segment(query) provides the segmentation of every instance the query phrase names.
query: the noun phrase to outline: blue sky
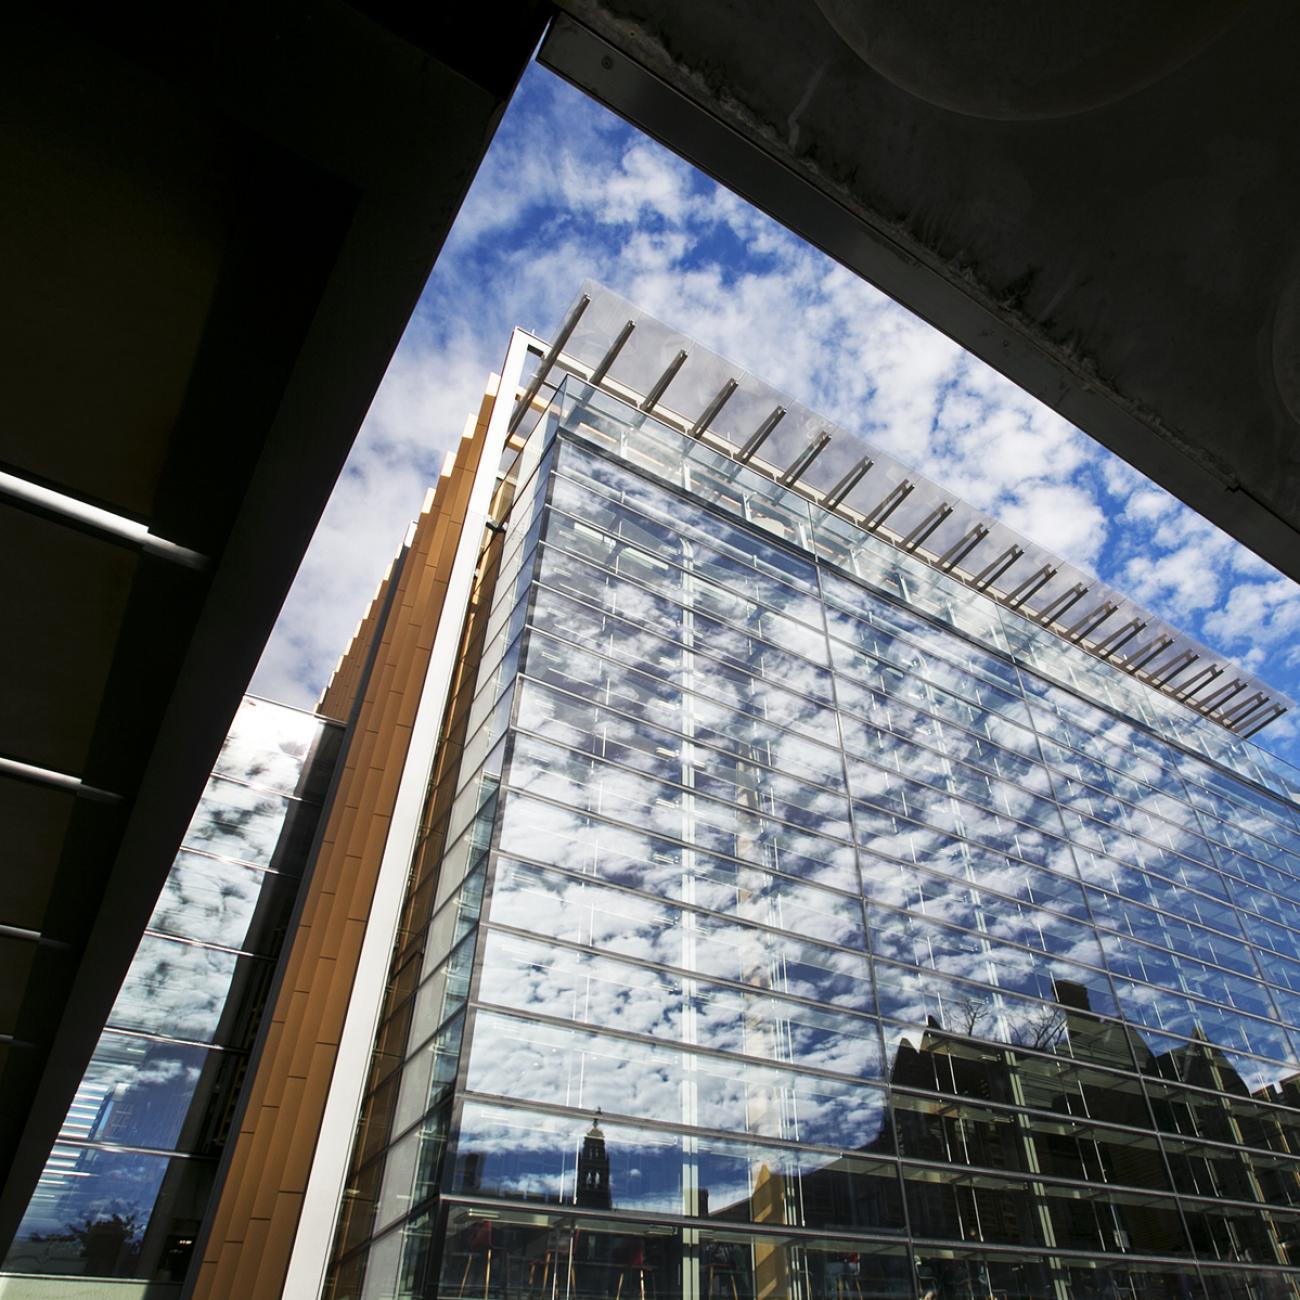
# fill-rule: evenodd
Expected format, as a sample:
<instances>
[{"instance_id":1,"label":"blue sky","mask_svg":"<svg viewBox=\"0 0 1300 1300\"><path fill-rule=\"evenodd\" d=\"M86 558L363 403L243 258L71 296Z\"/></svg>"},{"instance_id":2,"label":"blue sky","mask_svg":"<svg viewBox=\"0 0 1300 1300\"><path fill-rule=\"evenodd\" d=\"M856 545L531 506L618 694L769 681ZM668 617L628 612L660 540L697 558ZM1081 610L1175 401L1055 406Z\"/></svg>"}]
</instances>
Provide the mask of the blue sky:
<instances>
[{"instance_id":1,"label":"blue sky","mask_svg":"<svg viewBox=\"0 0 1300 1300\"><path fill-rule=\"evenodd\" d=\"M310 707L480 394L487 372L499 367L511 327L522 325L548 338L585 277L597 279L672 325L870 441L1059 555L1111 584L1293 697L1300 696L1300 588L928 325L549 73L535 65L527 71L441 255L318 530L252 686L255 693ZM1300 727L1289 716L1260 734L1259 742L1300 763Z\"/></svg>"}]
</instances>

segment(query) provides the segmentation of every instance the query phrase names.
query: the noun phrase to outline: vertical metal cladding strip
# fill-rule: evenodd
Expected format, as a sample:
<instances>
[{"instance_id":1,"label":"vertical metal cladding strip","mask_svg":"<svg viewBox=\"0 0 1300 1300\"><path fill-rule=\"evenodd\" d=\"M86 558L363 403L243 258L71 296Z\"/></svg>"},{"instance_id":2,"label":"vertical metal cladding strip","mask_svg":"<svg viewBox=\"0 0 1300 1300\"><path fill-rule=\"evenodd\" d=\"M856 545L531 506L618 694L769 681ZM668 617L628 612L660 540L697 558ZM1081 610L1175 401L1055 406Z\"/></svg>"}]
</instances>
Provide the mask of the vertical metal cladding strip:
<instances>
[{"instance_id":1,"label":"vertical metal cladding strip","mask_svg":"<svg viewBox=\"0 0 1300 1300\"><path fill-rule=\"evenodd\" d=\"M513 403L531 337L518 330L512 336L456 552L381 861L370 914L338 1050L315 1155L305 1192L283 1294L289 1300L317 1300L322 1290L347 1172L411 859L414 852L462 628L497 472L506 442Z\"/></svg>"}]
</instances>

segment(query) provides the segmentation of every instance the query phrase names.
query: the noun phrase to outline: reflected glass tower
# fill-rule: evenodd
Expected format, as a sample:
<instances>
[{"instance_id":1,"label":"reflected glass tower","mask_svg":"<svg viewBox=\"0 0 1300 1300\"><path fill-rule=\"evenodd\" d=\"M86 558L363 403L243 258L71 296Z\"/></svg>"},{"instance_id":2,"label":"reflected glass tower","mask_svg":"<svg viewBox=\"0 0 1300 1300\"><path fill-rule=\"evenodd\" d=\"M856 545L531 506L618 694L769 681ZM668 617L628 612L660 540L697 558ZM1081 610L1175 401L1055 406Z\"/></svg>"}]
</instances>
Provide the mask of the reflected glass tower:
<instances>
[{"instance_id":1,"label":"reflected glass tower","mask_svg":"<svg viewBox=\"0 0 1300 1300\"><path fill-rule=\"evenodd\" d=\"M550 346L521 332L339 666L321 710L345 724L340 754L253 1063L183 1289L194 1296L546 1300L949 1300L1257 1300L1300 1296L1300 775L1249 741L1287 702L1186 638L605 291L588 287ZM103 1092L86 1095L85 1124L102 1111Z\"/></svg>"},{"instance_id":2,"label":"reflected glass tower","mask_svg":"<svg viewBox=\"0 0 1300 1300\"><path fill-rule=\"evenodd\" d=\"M0 1296L150 1296L175 1294L186 1275L248 1065L281 945L338 753L342 728L323 717L249 697L242 702L55 1145L0 1273Z\"/></svg>"}]
</instances>

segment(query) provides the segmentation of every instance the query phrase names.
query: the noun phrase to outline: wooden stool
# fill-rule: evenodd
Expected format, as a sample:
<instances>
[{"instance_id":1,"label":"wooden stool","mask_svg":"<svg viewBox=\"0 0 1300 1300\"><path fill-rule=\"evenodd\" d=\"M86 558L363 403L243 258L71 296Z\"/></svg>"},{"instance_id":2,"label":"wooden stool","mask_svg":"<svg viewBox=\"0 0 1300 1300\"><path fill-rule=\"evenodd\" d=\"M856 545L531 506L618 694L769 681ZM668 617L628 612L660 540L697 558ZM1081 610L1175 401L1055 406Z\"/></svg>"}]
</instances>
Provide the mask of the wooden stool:
<instances>
[{"instance_id":1,"label":"wooden stool","mask_svg":"<svg viewBox=\"0 0 1300 1300\"><path fill-rule=\"evenodd\" d=\"M860 1257L856 1255L849 1255L833 1262L836 1268L833 1293L836 1300L849 1300L850 1295L856 1295L857 1300L864 1300L860 1280Z\"/></svg>"},{"instance_id":2,"label":"wooden stool","mask_svg":"<svg viewBox=\"0 0 1300 1300\"><path fill-rule=\"evenodd\" d=\"M484 1271L484 1300L488 1299L492 1264L492 1225L490 1221L483 1220L472 1224L464 1233L464 1243L466 1251L466 1261L458 1292L458 1297L463 1297L471 1269L477 1256L482 1256Z\"/></svg>"},{"instance_id":3,"label":"wooden stool","mask_svg":"<svg viewBox=\"0 0 1300 1300\"><path fill-rule=\"evenodd\" d=\"M728 1265L708 1264L706 1268L706 1279L705 1300L713 1300L715 1293L715 1276L720 1274L724 1280L730 1284L733 1300L739 1300L738 1290L736 1282L735 1269Z\"/></svg>"},{"instance_id":4,"label":"wooden stool","mask_svg":"<svg viewBox=\"0 0 1300 1300\"><path fill-rule=\"evenodd\" d=\"M541 1258L534 1258L529 1265L527 1288L531 1292L537 1289L542 1297L550 1296L554 1300L558 1279L560 1258L567 1258L567 1293L571 1294L573 1290L573 1249L572 1234L553 1228L548 1233L544 1250ZM540 1269L540 1287L535 1288L535 1280Z\"/></svg>"},{"instance_id":5,"label":"wooden stool","mask_svg":"<svg viewBox=\"0 0 1300 1300\"><path fill-rule=\"evenodd\" d=\"M644 1243L638 1242L623 1251L617 1262L619 1274L614 1300L621 1300L621 1292L627 1273L634 1270L638 1273L639 1300L647 1300L647 1275L651 1275L650 1295L654 1297L653 1276L653 1267L646 1264Z\"/></svg>"}]
</instances>

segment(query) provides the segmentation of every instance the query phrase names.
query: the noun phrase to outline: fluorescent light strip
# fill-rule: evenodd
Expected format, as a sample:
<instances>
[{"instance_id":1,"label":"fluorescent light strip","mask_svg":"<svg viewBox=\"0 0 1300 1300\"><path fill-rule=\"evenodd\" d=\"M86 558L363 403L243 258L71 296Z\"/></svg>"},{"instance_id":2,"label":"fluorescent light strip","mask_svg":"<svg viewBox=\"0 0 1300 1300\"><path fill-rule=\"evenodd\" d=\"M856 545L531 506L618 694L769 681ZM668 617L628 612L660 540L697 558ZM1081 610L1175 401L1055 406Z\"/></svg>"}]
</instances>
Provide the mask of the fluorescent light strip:
<instances>
[{"instance_id":1,"label":"fluorescent light strip","mask_svg":"<svg viewBox=\"0 0 1300 1300\"><path fill-rule=\"evenodd\" d=\"M80 778L16 760L0 756L0 776L10 776L15 778L66 790L74 794L101 802L120 802L121 796L115 793L103 790L83 782Z\"/></svg>"},{"instance_id":2,"label":"fluorescent light strip","mask_svg":"<svg viewBox=\"0 0 1300 1300\"><path fill-rule=\"evenodd\" d=\"M14 499L137 545L145 551L193 569L205 569L208 564L207 558L199 553L153 535L147 525L6 472L0 470L0 492Z\"/></svg>"},{"instance_id":3,"label":"fluorescent light strip","mask_svg":"<svg viewBox=\"0 0 1300 1300\"><path fill-rule=\"evenodd\" d=\"M47 937L40 932L26 928L0 923L0 937L26 942L34 943L41 946L65 950L69 949L70 945L64 942Z\"/></svg>"}]
</instances>

